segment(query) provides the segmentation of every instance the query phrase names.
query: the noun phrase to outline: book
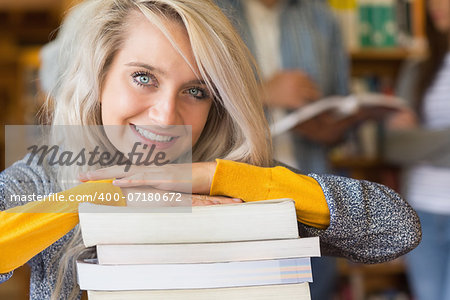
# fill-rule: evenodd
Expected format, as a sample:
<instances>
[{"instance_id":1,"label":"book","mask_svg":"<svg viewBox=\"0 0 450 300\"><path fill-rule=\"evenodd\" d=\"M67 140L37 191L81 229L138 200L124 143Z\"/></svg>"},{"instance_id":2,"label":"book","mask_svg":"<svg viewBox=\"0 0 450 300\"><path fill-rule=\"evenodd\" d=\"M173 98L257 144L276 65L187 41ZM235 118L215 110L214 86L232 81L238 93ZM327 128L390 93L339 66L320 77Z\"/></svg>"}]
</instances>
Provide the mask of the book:
<instances>
[{"instance_id":1,"label":"book","mask_svg":"<svg viewBox=\"0 0 450 300\"><path fill-rule=\"evenodd\" d=\"M367 47L371 46L372 21L372 8L373 10L372 0L358 0L358 4L359 34L359 46L363 47Z\"/></svg>"},{"instance_id":2,"label":"book","mask_svg":"<svg viewBox=\"0 0 450 300\"><path fill-rule=\"evenodd\" d=\"M290 239L299 237L295 206L292 199L281 199L221 205L201 206L192 207L192 212L179 211L179 207L167 207L164 212L156 212L151 208L123 207L116 207L82 202L79 206L79 218L83 241L86 247L102 244L142 244L155 243L160 244L169 243L204 243L280 239Z\"/></svg>"},{"instance_id":3,"label":"book","mask_svg":"<svg viewBox=\"0 0 450 300\"><path fill-rule=\"evenodd\" d=\"M285 299L310 300L309 284L305 282L303 283L277 285L242 287L206 289L161 290L131 291L88 291L88 296L89 300L121 300L125 299L144 300L150 299L155 300L187 300L191 299L200 300L208 300L213 299L218 300L243 299L262 300Z\"/></svg>"},{"instance_id":4,"label":"book","mask_svg":"<svg viewBox=\"0 0 450 300\"><path fill-rule=\"evenodd\" d=\"M344 43L349 51L356 49L359 46L358 41L358 27L357 0L328 0L328 3L334 14L337 20L340 27Z\"/></svg>"},{"instance_id":5,"label":"book","mask_svg":"<svg viewBox=\"0 0 450 300\"><path fill-rule=\"evenodd\" d=\"M396 16L396 6L394 0L372 0L372 11L371 9L372 16L370 17L371 25L371 31L370 35L371 41L371 46L376 47L392 47L397 46L397 24L395 16Z\"/></svg>"},{"instance_id":6,"label":"book","mask_svg":"<svg viewBox=\"0 0 450 300\"><path fill-rule=\"evenodd\" d=\"M350 116L357 113L364 108L383 108L389 111L394 112L406 107L408 106L405 101L398 97L375 93L366 93L362 94L352 94L348 96L332 96L321 99L301 107L271 125L270 129L273 136L276 136L289 130L302 123L327 112L332 112L342 118Z\"/></svg>"},{"instance_id":7,"label":"book","mask_svg":"<svg viewBox=\"0 0 450 300\"><path fill-rule=\"evenodd\" d=\"M231 242L209 243L173 244L140 244L126 245L122 244L112 245L97 245L97 257L99 264L150 264L173 263L204 263L257 260L308 257L316 257L320 256L319 237L304 238L276 240Z\"/></svg>"},{"instance_id":8,"label":"book","mask_svg":"<svg viewBox=\"0 0 450 300\"><path fill-rule=\"evenodd\" d=\"M310 257L299 258L277 259L250 261L240 261L213 263L177 264L150 264L128 265L102 265L95 259L86 259L77 261L78 284L82 290L101 290L105 291L122 290L182 289L201 288L213 288L268 285L277 284L288 284L306 282L312 282L312 275Z\"/></svg>"},{"instance_id":9,"label":"book","mask_svg":"<svg viewBox=\"0 0 450 300\"><path fill-rule=\"evenodd\" d=\"M396 5L397 7L397 16L398 38L398 42L399 46L406 48L412 48L413 37L412 16L412 4L413 0L398 0Z\"/></svg>"}]
</instances>

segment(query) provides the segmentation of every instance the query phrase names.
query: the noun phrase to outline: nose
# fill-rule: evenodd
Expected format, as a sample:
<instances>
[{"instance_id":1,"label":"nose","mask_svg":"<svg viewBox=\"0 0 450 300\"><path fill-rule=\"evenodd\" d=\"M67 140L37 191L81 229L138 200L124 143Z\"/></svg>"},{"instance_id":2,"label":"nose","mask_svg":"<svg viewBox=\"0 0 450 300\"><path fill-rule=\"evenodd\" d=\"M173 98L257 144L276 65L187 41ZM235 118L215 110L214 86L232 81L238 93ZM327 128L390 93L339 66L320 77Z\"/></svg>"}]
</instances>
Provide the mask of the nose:
<instances>
[{"instance_id":1,"label":"nose","mask_svg":"<svg viewBox=\"0 0 450 300\"><path fill-rule=\"evenodd\" d=\"M176 95L161 95L152 104L148 109L148 115L152 122L161 126L182 125L180 116L178 112L177 99Z\"/></svg>"}]
</instances>

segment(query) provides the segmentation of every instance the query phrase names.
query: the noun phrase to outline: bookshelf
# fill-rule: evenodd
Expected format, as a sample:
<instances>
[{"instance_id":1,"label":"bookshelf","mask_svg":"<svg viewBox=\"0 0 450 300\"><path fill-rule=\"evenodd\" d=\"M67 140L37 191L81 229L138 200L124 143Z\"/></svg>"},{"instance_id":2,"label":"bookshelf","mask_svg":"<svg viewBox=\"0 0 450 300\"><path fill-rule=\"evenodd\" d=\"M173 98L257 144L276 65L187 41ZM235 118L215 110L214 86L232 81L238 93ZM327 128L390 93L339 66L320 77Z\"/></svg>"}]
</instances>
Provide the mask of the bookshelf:
<instances>
[{"instance_id":1,"label":"bookshelf","mask_svg":"<svg viewBox=\"0 0 450 300\"><path fill-rule=\"evenodd\" d=\"M370 299L410 299L410 293L406 277L404 271L405 266L402 258L397 259L383 264L368 265L364 265L349 263L343 259L338 259L338 265L341 276L339 283L339 294L338 299L347 300L351 299L355 300Z\"/></svg>"},{"instance_id":2,"label":"bookshelf","mask_svg":"<svg viewBox=\"0 0 450 300\"><path fill-rule=\"evenodd\" d=\"M14 270L14 276L9 280L1 284L0 285L0 299L6 299L25 300L29 299L29 292L30 272L30 267L26 264Z\"/></svg>"},{"instance_id":3,"label":"bookshelf","mask_svg":"<svg viewBox=\"0 0 450 300\"><path fill-rule=\"evenodd\" d=\"M395 1L369 0L328 0L341 26L341 30L349 53L351 64L352 87L353 91L363 88L378 92L394 93L397 80L403 64L408 59L425 57L427 53L425 38L425 0L399 0ZM400 258L391 262L373 265L354 264L339 258L340 285L338 299L347 300L378 299L411 299L405 272L404 260ZM358 179L365 179L381 183L399 191L399 176L400 168L384 163L380 147L380 135L373 132L379 132L379 124L373 123L353 134L350 139L357 139L358 145L341 145L332 151L330 157L331 165L337 173ZM371 5L372 13L375 5L387 5L395 18L386 22L394 22L396 35L391 42L384 45L370 44L370 37L363 37L361 32L354 28L366 28L360 25L361 19L361 14L367 13L362 6ZM368 152L362 150L361 141L362 131L371 133L371 145L376 148ZM369 24L373 27L378 25Z\"/></svg>"},{"instance_id":4,"label":"bookshelf","mask_svg":"<svg viewBox=\"0 0 450 300\"><path fill-rule=\"evenodd\" d=\"M0 1L0 122L0 172L5 168L4 145L4 124L23 124L27 121L23 113L27 103L25 99L27 92L28 84L25 80L31 79L28 76L30 68L36 68L37 58L37 49L52 38L52 34L59 25L60 15L60 0L22 0L18 1ZM14 276L6 282L0 285L0 299L29 299L29 289L30 269L27 264L14 271Z\"/></svg>"},{"instance_id":5,"label":"bookshelf","mask_svg":"<svg viewBox=\"0 0 450 300\"><path fill-rule=\"evenodd\" d=\"M417 50L398 47L391 48L382 49L376 48L365 48L350 50L351 72L351 77L360 77L369 74L375 74L381 77L386 77L394 79L394 84L402 65L405 60L415 58L420 58L426 56L426 51L423 49Z\"/></svg>"},{"instance_id":6,"label":"bookshelf","mask_svg":"<svg viewBox=\"0 0 450 300\"><path fill-rule=\"evenodd\" d=\"M405 60L412 58L416 59L427 56L425 37L425 0L327 0L340 26L349 55L351 64L351 89L353 93L364 92L373 92L389 94L394 94L399 74ZM349 139L355 145L341 145L332 151L331 157L332 165L340 171L348 170L347 175L370 179L376 178L375 173L385 165L381 157L380 148L379 124L373 122L357 132L352 133Z\"/></svg>"}]
</instances>

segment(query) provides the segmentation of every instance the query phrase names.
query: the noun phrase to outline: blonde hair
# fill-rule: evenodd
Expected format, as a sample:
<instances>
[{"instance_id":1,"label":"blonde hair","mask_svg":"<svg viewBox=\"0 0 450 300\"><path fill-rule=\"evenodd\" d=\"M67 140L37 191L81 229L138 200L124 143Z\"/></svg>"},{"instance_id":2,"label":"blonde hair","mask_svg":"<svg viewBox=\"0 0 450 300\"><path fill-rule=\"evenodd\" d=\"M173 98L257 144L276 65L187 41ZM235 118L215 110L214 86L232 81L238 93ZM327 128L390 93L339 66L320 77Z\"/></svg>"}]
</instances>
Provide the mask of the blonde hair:
<instances>
[{"instance_id":1,"label":"blonde hair","mask_svg":"<svg viewBox=\"0 0 450 300\"><path fill-rule=\"evenodd\" d=\"M214 102L204 129L192 152L192 161L212 161L217 158L239 161L261 166L270 166L272 162L270 134L263 112L259 85L256 79L257 69L250 53L230 22L216 5L209 0L88 0L77 6L69 16L62 27L58 41L60 45L59 62L59 78L52 91L47 107L52 110L51 125L102 125L100 103L101 90L110 64L126 38L127 28L127 18L133 12L139 12L144 15L164 33L176 48L167 29L163 25L163 19L180 22L186 29L201 77L214 94ZM83 247L80 232L76 229L73 238L65 248L61 263L57 282L52 298L56 299L62 291L64 274L77 255L84 251L88 257L93 253ZM98 143L99 132L90 132L85 140ZM60 171L58 178L69 179L73 174L73 168L70 174ZM71 187L70 181L61 180L60 185L63 189ZM52 143L65 143L54 135ZM71 297L78 295L79 289L73 288ZM107 141L103 141L102 146L110 147Z\"/></svg>"}]
</instances>

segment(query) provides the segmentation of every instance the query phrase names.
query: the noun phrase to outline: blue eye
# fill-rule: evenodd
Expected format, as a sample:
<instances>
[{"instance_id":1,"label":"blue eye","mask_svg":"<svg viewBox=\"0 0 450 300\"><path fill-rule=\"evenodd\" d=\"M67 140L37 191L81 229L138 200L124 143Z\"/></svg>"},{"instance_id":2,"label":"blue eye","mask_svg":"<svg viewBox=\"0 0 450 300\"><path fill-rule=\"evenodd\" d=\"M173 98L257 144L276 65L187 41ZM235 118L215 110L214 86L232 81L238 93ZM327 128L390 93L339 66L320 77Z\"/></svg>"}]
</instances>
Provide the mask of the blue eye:
<instances>
[{"instance_id":1,"label":"blue eye","mask_svg":"<svg viewBox=\"0 0 450 300\"><path fill-rule=\"evenodd\" d=\"M199 97L201 95L199 95L201 92L202 91L197 88L190 88L188 91L189 94L195 97Z\"/></svg>"},{"instance_id":2,"label":"blue eye","mask_svg":"<svg viewBox=\"0 0 450 300\"><path fill-rule=\"evenodd\" d=\"M144 84L148 84L150 80L148 76L142 75L141 75L137 77L137 79L140 83Z\"/></svg>"},{"instance_id":3,"label":"blue eye","mask_svg":"<svg viewBox=\"0 0 450 300\"><path fill-rule=\"evenodd\" d=\"M205 99L210 98L210 95L207 90L197 87L190 87L192 88L187 88L184 93L185 93L190 96L193 97L198 100L202 100Z\"/></svg>"},{"instance_id":4,"label":"blue eye","mask_svg":"<svg viewBox=\"0 0 450 300\"><path fill-rule=\"evenodd\" d=\"M133 79L133 80L137 85L146 87L149 86L156 86L157 84L156 78L152 75L147 72L141 71L137 72L136 72L131 75Z\"/></svg>"}]
</instances>

